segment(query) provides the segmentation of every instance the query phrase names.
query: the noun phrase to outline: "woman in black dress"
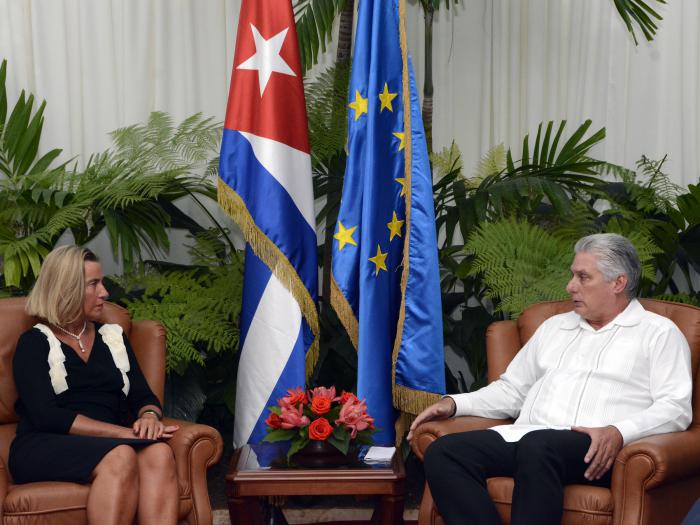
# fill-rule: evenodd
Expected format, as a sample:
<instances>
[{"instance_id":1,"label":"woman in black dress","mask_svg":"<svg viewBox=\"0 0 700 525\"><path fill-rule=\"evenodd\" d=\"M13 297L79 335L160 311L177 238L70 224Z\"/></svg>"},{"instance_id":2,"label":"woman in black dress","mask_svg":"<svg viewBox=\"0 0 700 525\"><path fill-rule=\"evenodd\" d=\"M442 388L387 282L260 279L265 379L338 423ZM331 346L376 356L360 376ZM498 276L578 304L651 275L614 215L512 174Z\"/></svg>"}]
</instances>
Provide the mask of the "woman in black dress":
<instances>
[{"instance_id":1,"label":"woman in black dress","mask_svg":"<svg viewBox=\"0 0 700 525\"><path fill-rule=\"evenodd\" d=\"M160 440L171 437L178 427L163 425L160 403L145 381L130 346L119 325L98 323L107 295L100 263L91 251L75 246L65 246L53 250L46 258L27 304L27 312L40 318L40 322L20 337L13 363L14 377L19 397L15 407L20 420L9 454L9 467L15 482L54 481L91 482L87 506L88 522L92 524L131 524L136 516L141 524L176 524L179 497L174 457L171 448Z\"/></svg>"}]
</instances>

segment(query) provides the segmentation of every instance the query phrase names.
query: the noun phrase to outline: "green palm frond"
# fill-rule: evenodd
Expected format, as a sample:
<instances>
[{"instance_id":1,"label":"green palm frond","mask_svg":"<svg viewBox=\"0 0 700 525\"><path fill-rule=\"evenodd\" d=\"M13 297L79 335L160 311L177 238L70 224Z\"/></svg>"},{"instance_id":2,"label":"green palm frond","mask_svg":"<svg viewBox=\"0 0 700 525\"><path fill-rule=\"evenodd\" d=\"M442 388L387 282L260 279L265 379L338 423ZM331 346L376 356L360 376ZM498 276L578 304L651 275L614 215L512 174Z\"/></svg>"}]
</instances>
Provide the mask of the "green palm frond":
<instances>
[{"instance_id":1,"label":"green palm frond","mask_svg":"<svg viewBox=\"0 0 700 525\"><path fill-rule=\"evenodd\" d=\"M614 178L623 181L633 180L635 176L635 171L620 165L602 161L598 161L597 165L592 169L601 176ZM586 156L588 160L594 161L596 160Z\"/></svg>"},{"instance_id":2,"label":"green palm frond","mask_svg":"<svg viewBox=\"0 0 700 525\"><path fill-rule=\"evenodd\" d=\"M345 5L346 0L296 0L294 7L294 13L301 57L302 73L308 71L316 62L319 52L325 52L333 27L333 22Z\"/></svg>"},{"instance_id":3,"label":"green palm frond","mask_svg":"<svg viewBox=\"0 0 700 525\"><path fill-rule=\"evenodd\" d=\"M584 192L589 192L595 189L599 180L593 168L599 163L587 157L588 151L605 137L604 127L586 138L591 121L587 120L577 128L561 147L566 121L561 121L553 136L554 124L551 120L544 129L541 123L538 128L534 146L530 149L530 138L527 134L523 141L521 159L517 163L513 161L513 154L510 148L506 155L506 168L502 172L485 178L479 188L479 192L488 191L491 195L492 203L498 215L503 215L508 203L515 203L535 195L544 195L558 211L567 211L571 196Z\"/></svg>"},{"instance_id":4,"label":"green palm frond","mask_svg":"<svg viewBox=\"0 0 700 525\"><path fill-rule=\"evenodd\" d=\"M129 268L142 258L142 252L157 260L169 249L167 230L172 221L171 213L182 213L171 203L183 197L200 195L213 200L217 191L204 171L209 170L217 155L221 126L210 119L195 114L176 126L166 113L154 112L146 123L119 129L112 134L114 147L90 158L85 169L66 169L66 165L49 168L56 155L52 153L36 161L36 150L33 143L38 141L41 129L43 106L32 115L33 96L26 99L22 94L0 136L0 164L6 176L0 180L0 247L5 285L28 289L44 257L66 231L70 230L77 244L85 244L106 228L114 254ZM31 137L30 146L24 148L25 136ZM201 229L193 220L188 223Z\"/></svg>"},{"instance_id":5,"label":"green palm frond","mask_svg":"<svg viewBox=\"0 0 700 525\"><path fill-rule=\"evenodd\" d=\"M637 36L635 30L636 25L642 32L647 41L652 41L658 28L657 23L663 19L660 14L651 7L652 2L647 0L614 0L615 7L622 18L628 30L631 34L634 40L635 44L638 44ZM666 0L652 0L659 4L666 4Z\"/></svg>"},{"instance_id":6,"label":"green palm frond","mask_svg":"<svg viewBox=\"0 0 700 525\"><path fill-rule=\"evenodd\" d=\"M458 227L463 239L468 238L474 227L484 221L494 221L507 216L525 217L550 208L559 215L567 214L573 201L595 194L603 194L602 182L594 169L600 163L587 157L590 149L605 137L605 128L588 135L591 121L587 120L582 124L567 138L564 134L566 121L561 121L555 129L554 122L542 123L538 126L534 147L530 148L530 138L527 134L523 141L521 159L516 161L510 148L507 152L505 166L501 171L485 176L475 188L475 180L463 178L458 170L440 179L434 186L436 223L438 231L444 231L445 245L451 244ZM497 148L490 163L494 167L500 165Z\"/></svg>"}]
</instances>

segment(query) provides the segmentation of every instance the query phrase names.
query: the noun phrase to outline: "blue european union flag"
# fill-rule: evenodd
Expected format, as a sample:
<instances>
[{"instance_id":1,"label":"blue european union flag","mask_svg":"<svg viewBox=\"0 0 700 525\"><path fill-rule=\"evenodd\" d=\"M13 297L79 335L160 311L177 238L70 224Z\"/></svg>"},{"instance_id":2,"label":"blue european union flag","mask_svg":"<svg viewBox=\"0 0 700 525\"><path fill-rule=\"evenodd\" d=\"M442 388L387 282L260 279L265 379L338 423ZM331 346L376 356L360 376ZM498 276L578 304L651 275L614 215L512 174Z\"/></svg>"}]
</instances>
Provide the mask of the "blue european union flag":
<instances>
[{"instance_id":1,"label":"blue european union flag","mask_svg":"<svg viewBox=\"0 0 700 525\"><path fill-rule=\"evenodd\" d=\"M395 408L407 414L416 414L445 390L441 303L431 175L417 92L401 26L398 0L361 0L359 9L348 103L348 154L344 186L333 248L332 275L332 303L358 351L358 397L366 399L369 411L380 431L374 435L375 443L394 443Z\"/></svg>"}]
</instances>

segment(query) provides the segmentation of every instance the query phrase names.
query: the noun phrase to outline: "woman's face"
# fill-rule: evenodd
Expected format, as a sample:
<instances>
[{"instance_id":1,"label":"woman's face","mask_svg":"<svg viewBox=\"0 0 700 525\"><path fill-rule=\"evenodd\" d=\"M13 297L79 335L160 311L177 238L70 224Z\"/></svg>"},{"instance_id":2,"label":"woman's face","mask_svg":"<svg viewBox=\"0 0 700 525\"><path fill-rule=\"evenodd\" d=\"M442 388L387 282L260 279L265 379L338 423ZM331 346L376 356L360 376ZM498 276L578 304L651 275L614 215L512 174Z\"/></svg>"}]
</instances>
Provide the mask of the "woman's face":
<instances>
[{"instance_id":1,"label":"woman's face","mask_svg":"<svg viewBox=\"0 0 700 525\"><path fill-rule=\"evenodd\" d=\"M103 273L99 262L91 261L85 261L84 266L85 289L84 308L84 315L87 320L95 321L99 319L102 312L104 301L108 298L108 293L103 283Z\"/></svg>"}]
</instances>

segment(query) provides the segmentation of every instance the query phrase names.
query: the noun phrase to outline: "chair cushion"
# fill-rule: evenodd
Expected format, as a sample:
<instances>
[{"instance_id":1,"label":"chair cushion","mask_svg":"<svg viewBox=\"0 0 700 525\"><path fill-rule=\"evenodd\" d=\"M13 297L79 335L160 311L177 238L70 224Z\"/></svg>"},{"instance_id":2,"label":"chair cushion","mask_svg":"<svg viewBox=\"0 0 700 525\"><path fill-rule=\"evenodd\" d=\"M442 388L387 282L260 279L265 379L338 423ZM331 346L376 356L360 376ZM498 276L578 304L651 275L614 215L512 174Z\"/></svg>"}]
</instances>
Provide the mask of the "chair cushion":
<instances>
[{"instance_id":1,"label":"chair cushion","mask_svg":"<svg viewBox=\"0 0 700 525\"><path fill-rule=\"evenodd\" d=\"M11 486L3 504L4 524L50 524L54 525L65 524L79 525L87 522L87 517L85 513L89 489L88 485L64 482L38 482Z\"/></svg>"},{"instance_id":2,"label":"chair cushion","mask_svg":"<svg viewBox=\"0 0 700 525\"><path fill-rule=\"evenodd\" d=\"M570 485L565 488L564 499L564 515L562 521L562 525L608 525L612 524L613 500L611 491L605 488L582 485ZM497 477L486 480L489 494L495 503L505 525L510 524L510 515L514 482L512 478L506 477Z\"/></svg>"}]
</instances>

